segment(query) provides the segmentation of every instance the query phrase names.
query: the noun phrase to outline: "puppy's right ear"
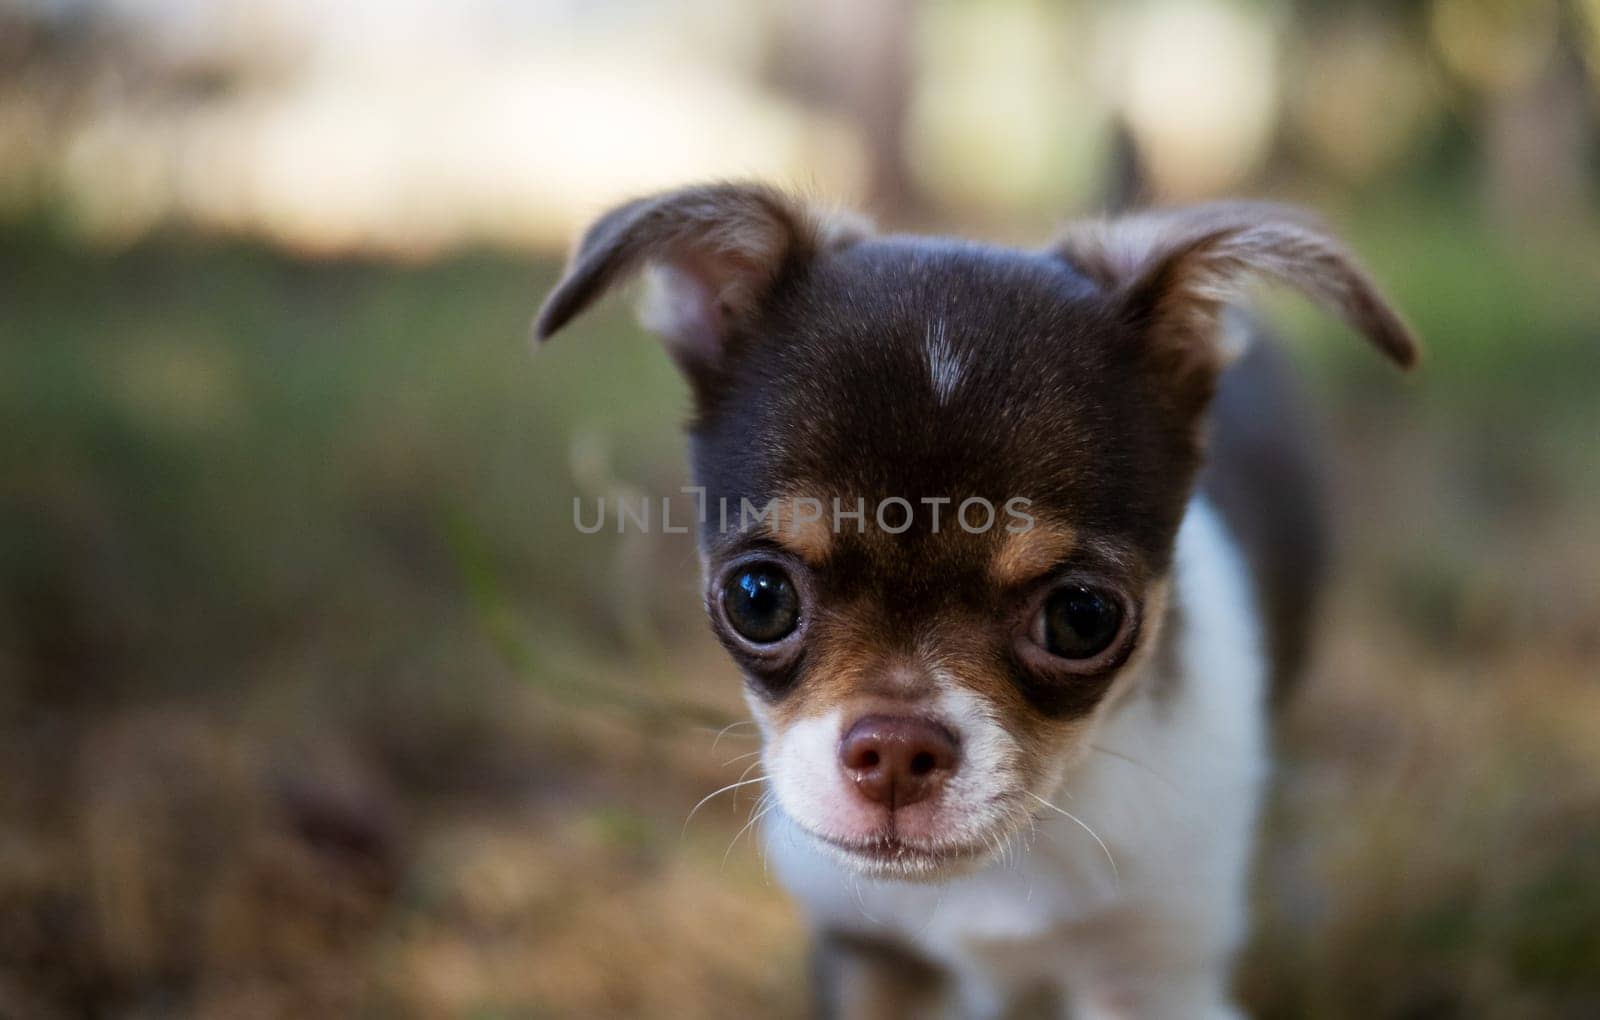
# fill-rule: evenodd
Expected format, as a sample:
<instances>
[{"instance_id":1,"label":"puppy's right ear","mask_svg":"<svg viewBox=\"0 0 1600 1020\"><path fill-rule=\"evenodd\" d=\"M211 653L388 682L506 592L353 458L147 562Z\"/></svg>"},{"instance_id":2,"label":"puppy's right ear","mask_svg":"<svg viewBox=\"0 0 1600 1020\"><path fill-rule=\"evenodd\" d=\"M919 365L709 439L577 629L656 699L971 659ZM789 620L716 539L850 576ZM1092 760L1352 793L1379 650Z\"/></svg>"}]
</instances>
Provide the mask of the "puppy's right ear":
<instances>
[{"instance_id":1,"label":"puppy's right ear","mask_svg":"<svg viewBox=\"0 0 1600 1020\"><path fill-rule=\"evenodd\" d=\"M1054 251L1103 287L1124 318L1142 328L1151 362L1167 377L1169 390L1186 408L1198 410L1210 401L1220 371L1242 351L1224 342L1218 323L1225 307L1240 298L1243 287L1256 278L1287 284L1342 317L1396 364L1407 369L1417 362L1420 347L1411 331L1347 248L1300 210L1265 203L1219 202L1186 208L1148 210L1110 221L1073 225L1055 242Z\"/></svg>"},{"instance_id":2,"label":"puppy's right ear","mask_svg":"<svg viewBox=\"0 0 1600 1020\"><path fill-rule=\"evenodd\" d=\"M661 335L674 359L691 378L701 378L717 365L729 335L754 314L783 270L821 251L849 244L867 233L864 223L818 216L797 201L763 185L719 184L689 188L639 199L613 209L596 221L581 238L563 277L547 299L535 322L534 337L544 341L614 286L646 267L655 271L656 293L641 315L647 327Z\"/></svg>"}]
</instances>

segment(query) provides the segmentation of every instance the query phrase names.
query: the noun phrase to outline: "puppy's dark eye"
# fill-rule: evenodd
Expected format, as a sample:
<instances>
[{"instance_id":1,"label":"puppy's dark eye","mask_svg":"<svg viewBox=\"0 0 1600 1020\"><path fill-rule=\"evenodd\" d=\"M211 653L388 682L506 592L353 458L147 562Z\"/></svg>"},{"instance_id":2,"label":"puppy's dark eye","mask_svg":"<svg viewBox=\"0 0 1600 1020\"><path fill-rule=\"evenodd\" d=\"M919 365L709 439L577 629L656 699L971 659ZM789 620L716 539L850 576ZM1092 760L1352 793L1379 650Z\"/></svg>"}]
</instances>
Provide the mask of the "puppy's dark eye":
<instances>
[{"instance_id":1,"label":"puppy's dark eye","mask_svg":"<svg viewBox=\"0 0 1600 1020\"><path fill-rule=\"evenodd\" d=\"M1101 591L1079 585L1068 585L1057 590L1047 598L1035 624L1034 640L1053 655L1070 660L1090 659L1106 650L1116 638L1121 629L1122 611L1118 601Z\"/></svg>"},{"instance_id":2,"label":"puppy's dark eye","mask_svg":"<svg viewBox=\"0 0 1600 1020\"><path fill-rule=\"evenodd\" d=\"M769 563L758 563L741 568L730 577L723 591L723 608L730 625L745 639L755 644L770 644L780 641L795 630L799 621L799 598L791 580L780 567Z\"/></svg>"}]
</instances>

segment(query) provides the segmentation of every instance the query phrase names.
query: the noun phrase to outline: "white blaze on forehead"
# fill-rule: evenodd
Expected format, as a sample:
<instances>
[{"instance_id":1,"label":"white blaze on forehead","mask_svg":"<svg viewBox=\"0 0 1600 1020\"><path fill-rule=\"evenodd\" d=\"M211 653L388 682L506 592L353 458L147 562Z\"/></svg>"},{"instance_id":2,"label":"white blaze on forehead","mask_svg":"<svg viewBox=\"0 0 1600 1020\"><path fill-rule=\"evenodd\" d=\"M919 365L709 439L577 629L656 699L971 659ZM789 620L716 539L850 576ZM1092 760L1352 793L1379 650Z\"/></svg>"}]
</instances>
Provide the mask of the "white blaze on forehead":
<instances>
[{"instance_id":1,"label":"white blaze on forehead","mask_svg":"<svg viewBox=\"0 0 1600 1020\"><path fill-rule=\"evenodd\" d=\"M945 320L939 319L928 326L925 339L925 348L933 391L939 403L946 404L961 381L965 366L961 358L955 353L948 340Z\"/></svg>"}]
</instances>

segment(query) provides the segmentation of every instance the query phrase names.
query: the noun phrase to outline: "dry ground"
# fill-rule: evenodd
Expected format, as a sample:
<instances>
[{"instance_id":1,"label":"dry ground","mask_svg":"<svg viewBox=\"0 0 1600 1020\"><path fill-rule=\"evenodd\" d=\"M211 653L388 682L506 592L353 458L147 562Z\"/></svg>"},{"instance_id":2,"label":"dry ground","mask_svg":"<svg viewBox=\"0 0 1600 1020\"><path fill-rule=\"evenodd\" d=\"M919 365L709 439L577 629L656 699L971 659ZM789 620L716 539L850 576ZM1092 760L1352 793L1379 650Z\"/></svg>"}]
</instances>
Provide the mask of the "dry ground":
<instances>
[{"instance_id":1,"label":"dry ground","mask_svg":"<svg viewBox=\"0 0 1600 1020\"><path fill-rule=\"evenodd\" d=\"M658 353L617 315L530 362L519 341L548 268L481 256L430 267L295 263L254 250L171 241L112 257L63 248L46 230L14 229L0 253L0 1017L553 1016L800 1016L804 1008L804 936L742 827L753 798L718 798L683 825L699 797L740 774L755 746L738 719L737 679L698 620L694 552L682 543L585 539L569 529L570 496L615 486L670 492L681 474L681 389ZM1409 387L1390 380L1343 336L1323 330L1304 348L1340 451L1344 554L1317 670L1279 724L1280 770L1259 864L1257 933L1240 967L1240 992L1261 1017L1600 1016L1600 405L1594 281L1538 272L1543 257L1440 218L1405 221L1373 210L1367 245L1434 347L1427 375Z\"/></svg>"}]
</instances>

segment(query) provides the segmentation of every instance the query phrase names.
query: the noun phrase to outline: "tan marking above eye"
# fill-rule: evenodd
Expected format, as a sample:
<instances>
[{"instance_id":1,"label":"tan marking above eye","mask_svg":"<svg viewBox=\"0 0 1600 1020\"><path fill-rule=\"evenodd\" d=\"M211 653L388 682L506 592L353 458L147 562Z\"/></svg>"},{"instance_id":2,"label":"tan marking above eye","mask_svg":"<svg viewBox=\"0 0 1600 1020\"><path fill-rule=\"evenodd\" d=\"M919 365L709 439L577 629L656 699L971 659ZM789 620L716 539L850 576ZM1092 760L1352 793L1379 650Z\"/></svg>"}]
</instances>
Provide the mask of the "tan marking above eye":
<instances>
[{"instance_id":1,"label":"tan marking above eye","mask_svg":"<svg viewBox=\"0 0 1600 1020\"><path fill-rule=\"evenodd\" d=\"M1001 543L990 563L990 575L992 580L1001 587L1017 586L1046 574L1062 562L1076 547L1076 537L1072 529L1062 525L1040 520L1027 531L1003 534Z\"/></svg>"},{"instance_id":2,"label":"tan marking above eye","mask_svg":"<svg viewBox=\"0 0 1600 1020\"><path fill-rule=\"evenodd\" d=\"M769 520L762 522L765 532L773 541L814 568L826 560L832 548L832 505L830 501L802 495L784 495L773 501L773 511Z\"/></svg>"}]
</instances>

